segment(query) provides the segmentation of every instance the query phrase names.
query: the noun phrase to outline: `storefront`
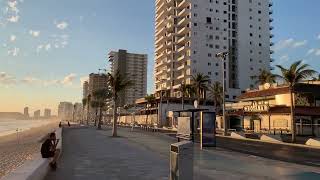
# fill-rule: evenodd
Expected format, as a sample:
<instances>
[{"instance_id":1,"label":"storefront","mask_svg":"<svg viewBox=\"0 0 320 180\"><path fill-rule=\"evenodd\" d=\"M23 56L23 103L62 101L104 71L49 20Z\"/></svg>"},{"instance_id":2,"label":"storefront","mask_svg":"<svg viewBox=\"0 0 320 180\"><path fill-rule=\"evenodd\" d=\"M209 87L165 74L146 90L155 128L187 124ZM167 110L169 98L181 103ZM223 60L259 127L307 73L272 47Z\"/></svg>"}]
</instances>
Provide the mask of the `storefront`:
<instances>
[{"instance_id":1,"label":"storefront","mask_svg":"<svg viewBox=\"0 0 320 180\"><path fill-rule=\"evenodd\" d=\"M257 133L270 133L270 132L278 134L283 133L291 133L291 114L290 107L291 105L289 89L287 86L280 86L267 84L263 86L260 86L258 90L251 90L244 93L239 97L237 103L230 103L226 105L228 123L227 123L230 130L242 130ZM314 136L320 136L320 85L301 83L296 86L294 90L294 116L296 124L297 135Z\"/></svg>"}]
</instances>

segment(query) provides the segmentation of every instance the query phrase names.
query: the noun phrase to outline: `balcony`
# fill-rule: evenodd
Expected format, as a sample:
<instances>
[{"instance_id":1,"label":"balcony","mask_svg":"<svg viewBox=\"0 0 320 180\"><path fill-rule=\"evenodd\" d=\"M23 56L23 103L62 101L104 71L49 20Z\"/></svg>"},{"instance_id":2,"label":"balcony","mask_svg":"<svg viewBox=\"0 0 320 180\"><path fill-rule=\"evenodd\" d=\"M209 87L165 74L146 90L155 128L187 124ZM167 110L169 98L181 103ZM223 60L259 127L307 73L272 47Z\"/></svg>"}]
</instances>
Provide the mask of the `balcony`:
<instances>
[{"instance_id":1,"label":"balcony","mask_svg":"<svg viewBox=\"0 0 320 180\"><path fill-rule=\"evenodd\" d=\"M186 76L183 74L182 74L176 78L179 80L182 79Z\"/></svg>"},{"instance_id":2,"label":"balcony","mask_svg":"<svg viewBox=\"0 0 320 180\"><path fill-rule=\"evenodd\" d=\"M163 36L162 35L159 39L158 37L155 43L156 45L160 44L164 44L161 42L166 38Z\"/></svg>"},{"instance_id":3,"label":"balcony","mask_svg":"<svg viewBox=\"0 0 320 180\"><path fill-rule=\"evenodd\" d=\"M271 25L269 28L270 31L274 29L273 25L272 27Z\"/></svg>"},{"instance_id":4,"label":"balcony","mask_svg":"<svg viewBox=\"0 0 320 180\"><path fill-rule=\"evenodd\" d=\"M189 5L188 1L186 0L185 0L181 1L181 2L178 6L179 9L184 9L188 7Z\"/></svg>"},{"instance_id":5,"label":"balcony","mask_svg":"<svg viewBox=\"0 0 320 180\"><path fill-rule=\"evenodd\" d=\"M269 7L272 7L273 6L273 2L270 2L269 5Z\"/></svg>"},{"instance_id":6,"label":"balcony","mask_svg":"<svg viewBox=\"0 0 320 180\"><path fill-rule=\"evenodd\" d=\"M157 58L155 59L159 59L163 58L165 53L163 52L155 57Z\"/></svg>"},{"instance_id":7,"label":"balcony","mask_svg":"<svg viewBox=\"0 0 320 180\"><path fill-rule=\"evenodd\" d=\"M271 33L270 38L273 38L275 36L272 34Z\"/></svg>"},{"instance_id":8,"label":"balcony","mask_svg":"<svg viewBox=\"0 0 320 180\"><path fill-rule=\"evenodd\" d=\"M271 66L270 67L271 72L273 70L275 70L275 68Z\"/></svg>"},{"instance_id":9,"label":"balcony","mask_svg":"<svg viewBox=\"0 0 320 180\"><path fill-rule=\"evenodd\" d=\"M184 17L190 14L190 10L188 9L184 9L178 13L179 18L180 17Z\"/></svg>"},{"instance_id":10,"label":"balcony","mask_svg":"<svg viewBox=\"0 0 320 180\"><path fill-rule=\"evenodd\" d=\"M191 39L187 36L185 36L181 37L179 40L178 38L177 44L180 45L184 45Z\"/></svg>"},{"instance_id":11,"label":"balcony","mask_svg":"<svg viewBox=\"0 0 320 180\"><path fill-rule=\"evenodd\" d=\"M273 58L270 58L270 61L271 63L275 61Z\"/></svg>"},{"instance_id":12,"label":"balcony","mask_svg":"<svg viewBox=\"0 0 320 180\"><path fill-rule=\"evenodd\" d=\"M163 4L159 4L161 5L156 8L156 12L160 12L162 9L163 11L163 9L165 6L165 2L161 3Z\"/></svg>"},{"instance_id":13,"label":"balcony","mask_svg":"<svg viewBox=\"0 0 320 180\"><path fill-rule=\"evenodd\" d=\"M190 22L189 18L186 17L182 19L178 22L178 26L180 27L184 27Z\"/></svg>"},{"instance_id":14,"label":"balcony","mask_svg":"<svg viewBox=\"0 0 320 180\"><path fill-rule=\"evenodd\" d=\"M181 53L188 49L189 48L185 46L181 46L183 47L179 48L177 52L180 53Z\"/></svg>"},{"instance_id":15,"label":"balcony","mask_svg":"<svg viewBox=\"0 0 320 180\"><path fill-rule=\"evenodd\" d=\"M271 41L270 46L274 46L274 43L272 42Z\"/></svg>"},{"instance_id":16,"label":"balcony","mask_svg":"<svg viewBox=\"0 0 320 180\"><path fill-rule=\"evenodd\" d=\"M165 20L166 19L162 19L161 21L156 23L156 25L155 29L158 29L164 24Z\"/></svg>"},{"instance_id":17,"label":"balcony","mask_svg":"<svg viewBox=\"0 0 320 180\"><path fill-rule=\"evenodd\" d=\"M184 35L189 33L190 32L190 28L188 27L184 27L180 29L177 33L179 35Z\"/></svg>"},{"instance_id":18,"label":"balcony","mask_svg":"<svg viewBox=\"0 0 320 180\"><path fill-rule=\"evenodd\" d=\"M270 10L269 13L269 15L272 15L273 14L273 10Z\"/></svg>"},{"instance_id":19,"label":"balcony","mask_svg":"<svg viewBox=\"0 0 320 180\"><path fill-rule=\"evenodd\" d=\"M160 46L156 48L156 52L161 52L165 46L166 45L162 44Z\"/></svg>"},{"instance_id":20,"label":"balcony","mask_svg":"<svg viewBox=\"0 0 320 180\"><path fill-rule=\"evenodd\" d=\"M272 50L270 50L270 54L274 54L274 51Z\"/></svg>"},{"instance_id":21,"label":"balcony","mask_svg":"<svg viewBox=\"0 0 320 180\"><path fill-rule=\"evenodd\" d=\"M272 19L271 17L269 20L270 23L274 21L273 17Z\"/></svg>"},{"instance_id":22,"label":"balcony","mask_svg":"<svg viewBox=\"0 0 320 180\"><path fill-rule=\"evenodd\" d=\"M179 71L185 68L185 65L184 64L180 66L177 68L177 71Z\"/></svg>"}]
</instances>

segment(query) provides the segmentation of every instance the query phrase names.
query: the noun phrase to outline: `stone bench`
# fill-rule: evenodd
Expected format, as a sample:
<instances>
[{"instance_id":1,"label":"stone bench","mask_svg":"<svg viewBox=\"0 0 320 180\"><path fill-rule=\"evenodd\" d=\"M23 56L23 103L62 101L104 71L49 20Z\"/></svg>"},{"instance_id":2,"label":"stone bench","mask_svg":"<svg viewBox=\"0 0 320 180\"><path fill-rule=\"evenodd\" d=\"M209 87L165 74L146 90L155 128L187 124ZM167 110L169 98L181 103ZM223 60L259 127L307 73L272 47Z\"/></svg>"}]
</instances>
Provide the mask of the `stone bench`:
<instances>
[{"instance_id":1,"label":"stone bench","mask_svg":"<svg viewBox=\"0 0 320 180\"><path fill-rule=\"evenodd\" d=\"M0 180L43 180L50 169L49 162L50 164L51 159L45 159L41 157L40 149L39 148L39 153L35 155L35 159L26 162L20 167L7 175ZM56 133L56 137L60 140L57 146L57 149L60 149L62 153L62 129L60 128L55 131Z\"/></svg>"}]
</instances>

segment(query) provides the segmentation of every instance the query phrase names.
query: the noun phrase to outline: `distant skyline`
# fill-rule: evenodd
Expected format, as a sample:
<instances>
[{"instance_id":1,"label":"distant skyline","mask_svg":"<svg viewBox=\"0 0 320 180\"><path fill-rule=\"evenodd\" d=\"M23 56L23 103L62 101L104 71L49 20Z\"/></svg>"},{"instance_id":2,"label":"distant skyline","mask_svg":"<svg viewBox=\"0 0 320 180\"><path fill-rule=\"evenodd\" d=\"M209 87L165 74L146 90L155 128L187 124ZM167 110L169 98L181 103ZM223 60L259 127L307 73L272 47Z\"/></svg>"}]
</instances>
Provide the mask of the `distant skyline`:
<instances>
[{"instance_id":1,"label":"distant skyline","mask_svg":"<svg viewBox=\"0 0 320 180\"><path fill-rule=\"evenodd\" d=\"M0 96L1 100L0 107L0 112L13 111L23 112L23 107L30 106L30 112L39 109L50 108L54 110L53 114L57 113L57 106L60 101L81 102L82 94L81 82L85 80L89 73L98 72L98 69L107 67L107 53L112 50L126 49L130 52L148 54L149 61L148 78L148 92L152 93L153 89L154 41L154 0L140 0L136 1L128 0L70 0L66 1L58 0L0 0ZM281 64L286 66L294 61L302 59L316 70L320 72L320 24L318 23L320 0L308 0L308 4L302 0L273 0L273 21L272 26L276 27L272 32L275 36L273 40L275 53L272 57L276 60L273 64Z\"/></svg>"}]
</instances>

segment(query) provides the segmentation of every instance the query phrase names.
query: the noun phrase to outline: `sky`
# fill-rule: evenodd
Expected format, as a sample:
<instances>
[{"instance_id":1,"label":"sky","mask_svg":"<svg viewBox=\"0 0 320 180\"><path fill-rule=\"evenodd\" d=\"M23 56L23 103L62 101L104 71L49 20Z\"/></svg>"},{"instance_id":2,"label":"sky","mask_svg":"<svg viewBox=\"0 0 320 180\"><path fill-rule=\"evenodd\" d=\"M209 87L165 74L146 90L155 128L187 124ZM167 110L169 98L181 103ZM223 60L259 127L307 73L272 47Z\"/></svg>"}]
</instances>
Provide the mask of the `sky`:
<instances>
[{"instance_id":1,"label":"sky","mask_svg":"<svg viewBox=\"0 0 320 180\"><path fill-rule=\"evenodd\" d=\"M126 49L130 52L148 54L149 59L148 72L148 92L152 93L154 85L153 80L154 42L154 0L0 0L0 112L11 112L16 111L21 112L25 106L29 106L31 111L39 109L52 108L55 113L59 101L81 102L82 94L82 83L87 77L89 73L98 72L99 68L108 68L107 55L110 50ZM273 23L274 29L271 33L275 35L273 39L275 53L273 57L276 61L272 64L279 64L286 66L297 60L303 60L316 70L320 72L320 23L318 23L320 0L308 0L307 4L305 0L273 0Z\"/></svg>"}]
</instances>

